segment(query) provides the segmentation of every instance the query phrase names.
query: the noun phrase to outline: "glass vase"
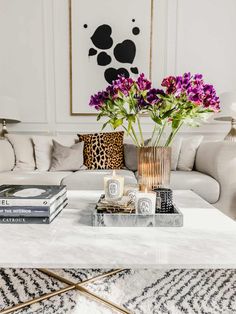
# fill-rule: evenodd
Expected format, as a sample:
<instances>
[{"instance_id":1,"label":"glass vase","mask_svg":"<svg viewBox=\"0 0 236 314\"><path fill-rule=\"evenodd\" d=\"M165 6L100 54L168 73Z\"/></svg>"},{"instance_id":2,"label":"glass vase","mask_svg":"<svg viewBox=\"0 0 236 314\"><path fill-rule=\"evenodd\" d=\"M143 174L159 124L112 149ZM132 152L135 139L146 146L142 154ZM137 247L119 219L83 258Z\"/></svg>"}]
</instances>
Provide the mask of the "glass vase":
<instances>
[{"instance_id":1,"label":"glass vase","mask_svg":"<svg viewBox=\"0 0 236 314\"><path fill-rule=\"evenodd\" d=\"M142 147L138 148L138 174L139 188L142 192L146 189L149 191L158 188L168 188L170 183L171 159L171 147L158 147L160 146L155 147L149 146L151 147Z\"/></svg>"}]
</instances>

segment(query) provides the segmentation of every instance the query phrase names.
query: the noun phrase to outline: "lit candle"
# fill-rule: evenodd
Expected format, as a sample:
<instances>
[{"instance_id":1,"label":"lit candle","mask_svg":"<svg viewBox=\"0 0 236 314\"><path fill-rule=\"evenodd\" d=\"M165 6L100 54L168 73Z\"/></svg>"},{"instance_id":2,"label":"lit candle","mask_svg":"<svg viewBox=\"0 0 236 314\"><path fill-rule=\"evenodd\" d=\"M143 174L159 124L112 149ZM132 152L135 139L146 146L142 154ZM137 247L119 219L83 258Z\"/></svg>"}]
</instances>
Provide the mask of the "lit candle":
<instances>
[{"instance_id":1,"label":"lit candle","mask_svg":"<svg viewBox=\"0 0 236 314\"><path fill-rule=\"evenodd\" d=\"M148 192L146 187L145 192L137 192L136 197L135 205L136 211L137 214L148 215L153 215L155 214L156 200L156 193L154 192Z\"/></svg>"},{"instance_id":2,"label":"lit candle","mask_svg":"<svg viewBox=\"0 0 236 314\"><path fill-rule=\"evenodd\" d=\"M104 183L105 197L107 200L114 201L121 199L123 197L124 189L124 177L117 175L116 174L115 170L113 170L112 175L106 176L104 178Z\"/></svg>"}]
</instances>

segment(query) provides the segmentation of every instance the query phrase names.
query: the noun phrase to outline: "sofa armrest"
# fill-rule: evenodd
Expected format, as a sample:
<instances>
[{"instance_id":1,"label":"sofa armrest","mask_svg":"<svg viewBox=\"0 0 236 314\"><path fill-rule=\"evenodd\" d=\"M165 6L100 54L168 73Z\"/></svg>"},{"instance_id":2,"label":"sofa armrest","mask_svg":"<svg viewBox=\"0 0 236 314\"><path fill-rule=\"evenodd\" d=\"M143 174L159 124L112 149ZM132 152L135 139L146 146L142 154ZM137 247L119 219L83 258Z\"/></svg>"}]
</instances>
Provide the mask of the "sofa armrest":
<instances>
[{"instance_id":1,"label":"sofa armrest","mask_svg":"<svg viewBox=\"0 0 236 314\"><path fill-rule=\"evenodd\" d=\"M219 142L206 142L201 144L197 152L195 164L195 167L197 171L210 175L218 181L220 185L220 196L218 201L213 205L229 216L235 219L236 217L236 143L225 141L221 141Z\"/></svg>"}]
</instances>

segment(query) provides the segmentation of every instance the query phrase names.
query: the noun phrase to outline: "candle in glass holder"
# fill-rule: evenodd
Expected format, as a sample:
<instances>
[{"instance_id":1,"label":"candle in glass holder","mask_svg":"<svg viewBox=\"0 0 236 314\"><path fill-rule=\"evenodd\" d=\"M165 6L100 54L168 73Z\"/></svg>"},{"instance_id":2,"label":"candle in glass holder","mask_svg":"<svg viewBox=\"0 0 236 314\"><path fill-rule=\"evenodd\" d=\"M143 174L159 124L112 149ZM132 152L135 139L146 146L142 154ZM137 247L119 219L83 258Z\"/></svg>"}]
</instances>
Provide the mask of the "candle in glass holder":
<instances>
[{"instance_id":1,"label":"candle in glass holder","mask_svg":"<svg viewBox=\"0 0 236 314\"><path fill-rule=\"evenodd\" d=\"M141 191L136 194L135 206L136 212L137 214L148 215L153 215L155 214L156 202L156 194L155 192L147 191L147 187L144 192Z\"/></svg>"},{"instance_id":2,"label":"candle in glass holder","mask_svg":"<svg viewBox=\"0 0 236 314\"><path fill-rule=\"evenodd\" d=\"M105 199L111 201L115 201L120 199L123 197L124 189L124 177L120 176L116 174L115 170L113 170L112 175L106 176L104 178L104 185L105 195Z\"/></svg>"},{"instance_id":3,"label":"candle in glass holder","mask_svg":"<svg viewBox=\"0 0 236 314\"><path fill-rule=\"evenodd\" d=\"M139 189L138 186L139 185L133 185L135 184L131 185L131 184L129 185L125 185L124 190L124 195L129 197L130 201L135 202L136 193L137 193Z\"/></svg>"}]
</instances>

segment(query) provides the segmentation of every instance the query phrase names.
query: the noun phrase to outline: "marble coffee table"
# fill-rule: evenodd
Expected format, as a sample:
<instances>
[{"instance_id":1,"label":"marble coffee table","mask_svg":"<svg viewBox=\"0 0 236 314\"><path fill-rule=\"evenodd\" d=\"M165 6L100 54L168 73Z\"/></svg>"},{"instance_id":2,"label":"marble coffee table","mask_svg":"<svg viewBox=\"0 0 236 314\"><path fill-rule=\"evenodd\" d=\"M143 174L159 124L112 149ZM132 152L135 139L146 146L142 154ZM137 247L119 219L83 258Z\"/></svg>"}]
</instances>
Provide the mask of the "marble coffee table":
<instances>
[{"instance_id":1,"label":"marble coffee table","mask_svg":"<svg viewBox=\"0 0 236 314\"><path fill-rule=\"evenodd\" d=\"M184 215L184 227L135 227L131 228L119 227L93 227L91 215L96 202L103 191L72 191L68 193L70 204L50 225L0 225L0 268L34 268L65 283L66 287L16 305L0 312L0 314L7 314L59 294L75 289L84 295L108 306L114 311L126 314L130 313L127 309L102 298L89 291L84 285L90 281L94 281L105 276L110 276L127 268L236 268L236 222L226 216L191 191L175 191L174 196L175 203ZM85 282L75 283L59 276L48 268L108 268L112 270L95 278L91 278Z\"/></svg>"},{"instance_id":2,"label":"marble coffee table","mask_svg":"<svg viewBox=\"0 0 236 314\"><path fill-rule=\"evenodd\" d=\"M49 225L0 225L0 267L49 268L149 268L227 268L236 267L236 222L232 220L191 191L175 191L174 198L176 204L184 215L184 226L173 228L148 228L92 227L91 212L102 191L72 191L67 193L70 201L67 208Z\"/></svg>"}]
</instances>

